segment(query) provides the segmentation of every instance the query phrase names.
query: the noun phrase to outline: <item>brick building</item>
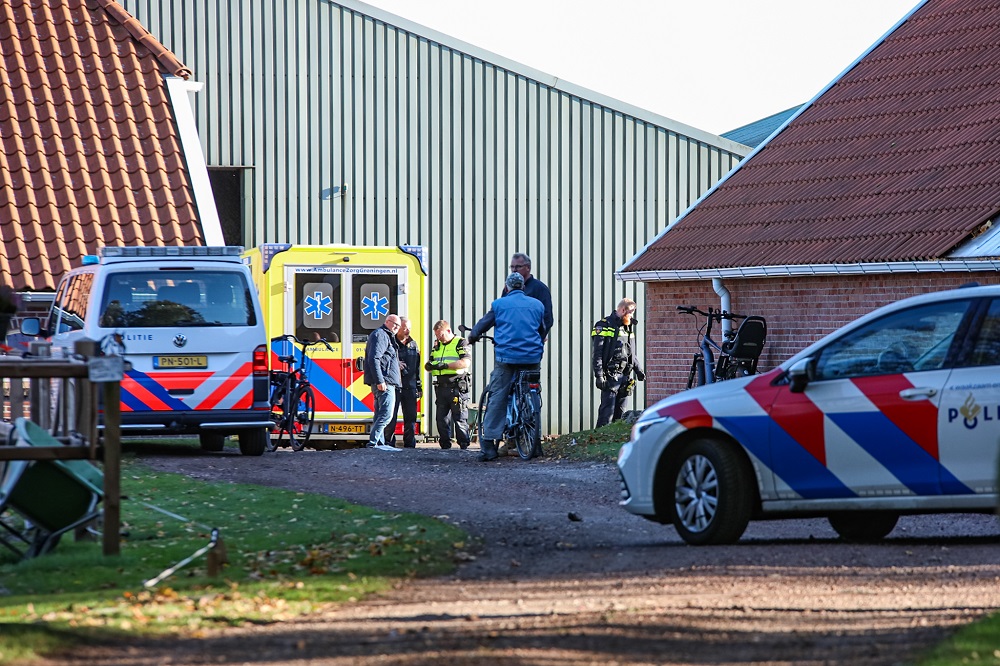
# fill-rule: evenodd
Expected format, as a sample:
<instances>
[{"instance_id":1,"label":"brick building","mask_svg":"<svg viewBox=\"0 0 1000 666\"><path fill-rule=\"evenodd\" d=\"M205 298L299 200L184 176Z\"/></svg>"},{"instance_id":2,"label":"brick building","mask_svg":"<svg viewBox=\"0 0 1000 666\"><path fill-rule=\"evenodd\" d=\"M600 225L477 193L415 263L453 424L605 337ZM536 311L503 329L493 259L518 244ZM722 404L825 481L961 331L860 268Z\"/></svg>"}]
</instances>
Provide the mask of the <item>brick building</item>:
<instances>
[{"instance_id":1,"label":"brick building","mask_svg":"<svg viewBox=\"0 0 1000 666\"><path fill-rule=\"evenodd\" d=\"M720 307L721 294L728 292L732 312L766 316L770 335L759 368L770 369L799 349L866 312L903 297L973 282L1000 283L1000 239L996 225L1000 204L1000 54L994 40L1000 26L1000 0L928 0L918 6L797 113L775 134L616 273L619 280L646 283L647 403L682 389L698 337L691 319L676 312L676 304Z\"/></svg>"}]
</instances>

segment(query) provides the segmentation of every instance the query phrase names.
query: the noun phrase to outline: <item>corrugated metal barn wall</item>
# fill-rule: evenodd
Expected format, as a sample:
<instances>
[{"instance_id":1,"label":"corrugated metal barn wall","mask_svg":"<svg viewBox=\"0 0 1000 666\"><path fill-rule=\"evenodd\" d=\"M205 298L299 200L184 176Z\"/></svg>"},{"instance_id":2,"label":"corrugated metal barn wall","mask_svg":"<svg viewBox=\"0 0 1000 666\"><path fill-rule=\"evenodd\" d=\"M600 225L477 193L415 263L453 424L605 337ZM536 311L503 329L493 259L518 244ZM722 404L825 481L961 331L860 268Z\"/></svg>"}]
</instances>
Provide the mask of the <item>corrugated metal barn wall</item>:
<instances>
[{"instance_id":1,"label":"corrugated metal barn wall","mask_svg":"<svg viewBox=\"0 0 1000 666\"><path fill-rule=\"evenodd\" d=\"M472 325L498 294L512 253L520 250L532 256L534 273L552 288L556 322L544 366L545 425L548 432L568 432L593 427L597 398L590 372L590 326L626 295L643 302L641 287L616 282L612 273L740 160L739 144L698 140L660 124L615 109L613 100L569 86L543 74L358 3L336 4L322 0L119 0L126 8L181 59L207 88L195 98L197 118L209 166L247 166L245 246L268 242L426 245L430 251L430 318ZM492 366L492 350L481 344L476 350L476 394ZM330 189L347 184L347 196L331 198Z\"/></svg>"}]
</instances>

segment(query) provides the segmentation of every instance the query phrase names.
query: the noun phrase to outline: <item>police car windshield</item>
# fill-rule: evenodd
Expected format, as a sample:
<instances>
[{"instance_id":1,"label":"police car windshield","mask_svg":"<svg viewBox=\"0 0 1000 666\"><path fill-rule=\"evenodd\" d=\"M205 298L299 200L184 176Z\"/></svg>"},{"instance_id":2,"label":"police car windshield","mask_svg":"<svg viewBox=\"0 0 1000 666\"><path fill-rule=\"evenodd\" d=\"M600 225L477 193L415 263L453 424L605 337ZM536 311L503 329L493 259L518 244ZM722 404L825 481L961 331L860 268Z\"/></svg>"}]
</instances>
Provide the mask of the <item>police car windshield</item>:
<instances>
[{"instance_id":1,"label":"police car windshield","mask_svg":"<svg viewBox=\"0 0 1000 666\"><path fill-rule=\"evenodd\" d=\"M242 273L229 271L157 271L116 272L109 274L102 298L100 322L101 327L118 328L148 327L152 328L214 326L252 326L257 324L249 287Z\"/></svg>"}]
</instances>

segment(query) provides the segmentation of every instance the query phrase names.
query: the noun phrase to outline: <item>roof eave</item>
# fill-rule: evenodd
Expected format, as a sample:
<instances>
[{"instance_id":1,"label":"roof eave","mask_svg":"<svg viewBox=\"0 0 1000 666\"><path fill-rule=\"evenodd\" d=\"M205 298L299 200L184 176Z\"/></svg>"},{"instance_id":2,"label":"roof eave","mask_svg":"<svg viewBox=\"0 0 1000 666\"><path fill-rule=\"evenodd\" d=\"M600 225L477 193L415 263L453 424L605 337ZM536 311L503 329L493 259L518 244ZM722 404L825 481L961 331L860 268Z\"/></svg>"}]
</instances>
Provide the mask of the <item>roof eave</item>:
<instances>
[{"instance_id":1,"label":"roof eave","mask_svg":"<svg viewBox=\"0 0 1000 666\"><path fill-rule=\"evenodd\" d=\"M615 276L618 281L657 282L705 280L716 278L765 278L788 277L866 275L874 274L965 272L1000 271L1000 258L980 258L976 259L899 262L891 262L757 266L679 270L616 271Z\"/></svg>"}]
</instances>

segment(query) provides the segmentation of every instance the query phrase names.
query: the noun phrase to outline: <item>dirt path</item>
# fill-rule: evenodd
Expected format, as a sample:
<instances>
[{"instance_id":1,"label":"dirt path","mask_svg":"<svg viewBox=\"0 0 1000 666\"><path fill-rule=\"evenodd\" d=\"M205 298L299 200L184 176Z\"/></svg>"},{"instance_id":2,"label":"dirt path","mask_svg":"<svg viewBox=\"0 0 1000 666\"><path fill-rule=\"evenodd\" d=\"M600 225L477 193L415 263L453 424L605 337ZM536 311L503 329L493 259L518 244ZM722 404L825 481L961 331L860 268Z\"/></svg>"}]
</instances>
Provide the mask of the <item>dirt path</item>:
<instances>
[{"instance_id":1,"label":"dirt path","mask_svg":"<svg viewBox=\"0 0 1000 666\"><path fill-rule=\"evenodd\" d=\"M730 547L696 548L684 545L673 530L627 514L617 506L617 478L613 465L551 461L478 463L472 451L421 449L394 452L371 450L280 452L256 459L237 456L147 456L153 467L209 480L251 483L329 494L374 507L440 516L481 539L482 549L450 578L412 582L387 594L308 621L227 631L196 640L89 648L76 659L51 663L166 664L568 664L683 664L811 663L898 664L939 640L958 625L1000 606L1000 565L996 553L1000 527L992 516L943 516L904 518L886 543L874 546L843 545L824 521L782 521L752 524L742 542Z\"/></svg>"}]
</instances>

